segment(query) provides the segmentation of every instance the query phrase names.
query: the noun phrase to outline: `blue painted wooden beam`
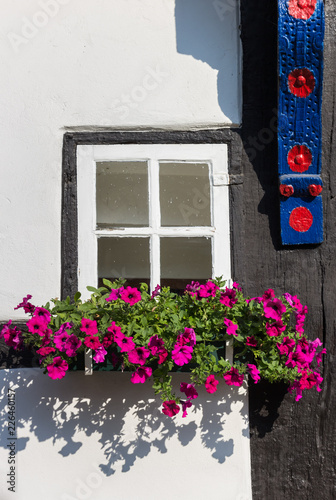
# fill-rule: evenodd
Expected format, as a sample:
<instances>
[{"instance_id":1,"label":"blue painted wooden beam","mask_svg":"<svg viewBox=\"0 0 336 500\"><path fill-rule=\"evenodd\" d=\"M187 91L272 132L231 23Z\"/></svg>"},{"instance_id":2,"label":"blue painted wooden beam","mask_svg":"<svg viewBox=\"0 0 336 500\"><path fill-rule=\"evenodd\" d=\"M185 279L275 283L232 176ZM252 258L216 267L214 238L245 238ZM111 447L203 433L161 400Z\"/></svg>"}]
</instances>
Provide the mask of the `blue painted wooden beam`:
<instances>
[{"instance_id":1,"label":"blue painted wooden beam","mask_svg":"<svg viewBox=\"0 0 336 500\"><path fill-rule=\"evenodd\" d=\"M323 217L321 169L321 151L322 147L321 114L323 70L324 8L322 0L279 0L278 42L279 48L279 110L278 143L279 160L278 164L280 187L280 215L282 244L287 245L322 243L323 239Z\"/></svg>"}]
</instances>

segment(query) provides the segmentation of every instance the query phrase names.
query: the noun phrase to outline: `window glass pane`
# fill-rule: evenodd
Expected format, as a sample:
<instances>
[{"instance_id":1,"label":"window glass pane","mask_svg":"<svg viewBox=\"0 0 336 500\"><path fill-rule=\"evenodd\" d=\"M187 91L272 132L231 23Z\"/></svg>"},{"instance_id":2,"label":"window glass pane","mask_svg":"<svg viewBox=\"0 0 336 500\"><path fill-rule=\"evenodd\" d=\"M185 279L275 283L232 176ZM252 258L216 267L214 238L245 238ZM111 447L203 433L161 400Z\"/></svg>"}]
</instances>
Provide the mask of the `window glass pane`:
<instances>
[{"instance_id":1,"label":"window glass pane","mask_svg":"<svg viewBox=\"0 0 336 500\"><path fill-rule=\"evenodd\" d=\"M97 227L101 229L104 228L148 226L149 217L148 216L148 173L147 162L133 161L115 161L113 162L98 162L96 176L96 201Z\"/></svg>"},{"instance_id":2,"label":"window glass pane","mask_svg":"<svg viewBox=\"0 0 336 500\"><path fill-rule=\"evenodd\" d=\"M150 273L149 252L149 238L125 238L111 237L109 238L98 238L98 270L99 286L102 282L102 278L106 278L112 281L117 278L123 278L127 279L127 285L136 286L142 282L149 284Z\"/></svg>"},{"instance_id":3,"label":"window glass pane","mask_svg":"<svg viewBox=\"0 0 336 500\"><path fill-rule=\"evenodd\" d=\"M160 162L160 192L161 222L161 226L211 226L210 198L209 164L191 163L178 163Z\"/></svg>"},{"instance_id":4,"label":"window glass pane","mask_svg":"<svg viewBox=\"0 0 336 500\"><path fill-rule=\"evenodd\" d=\"M175 290L183 288L184 290L186 284L193 280L202 280L212 278L212 263L211 238L193 237L195 238L169 238L165 237L161 239L161 285L170 287Z\"/></svg>"}]
</instances>

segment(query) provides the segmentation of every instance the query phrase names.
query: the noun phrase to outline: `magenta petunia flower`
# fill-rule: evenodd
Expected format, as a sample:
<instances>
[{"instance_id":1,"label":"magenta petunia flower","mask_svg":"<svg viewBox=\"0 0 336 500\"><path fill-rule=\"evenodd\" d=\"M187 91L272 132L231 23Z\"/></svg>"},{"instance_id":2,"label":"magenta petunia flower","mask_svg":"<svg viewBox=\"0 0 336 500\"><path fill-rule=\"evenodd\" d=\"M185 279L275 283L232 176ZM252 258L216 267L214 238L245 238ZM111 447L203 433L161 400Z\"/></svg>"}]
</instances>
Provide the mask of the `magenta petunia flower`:
<instances>
[{"instance_id":1,"label":"magenta petunia flower","mask_svg":"<svg viewBox=\"0 0 336 500\"><path fill-rule=\"evenodd\" d=\"M151 295L151 299L153 299L160 294L161 286L159 285L157 285Z\"/></svg>"},{"instance_id":2,"label":"magenta petunia flower","mask_svg":"<svg viewBox=\"0 0 336 500\"><path fill-rule=\"evenodd\" d=\"M130 304L131 306L140 301L141 301L141 293L135 288L129 286L121 292L121 299L125 302Z\"/></svg>"},{"instance_id":3,"label":"magenta petunia flower","mask_svg":"<svg viewBox=\"0 0 336 500\"><path fill-rule=\"evenodd\" d=\"M53 379L60 379L64 377L66 372L68 369L68 363L59 356L58 356L54 358L54 360L52 364L47 366L48 375Z\"/></svg>"},{"instance_id":4,"label":"magenta petunia flower","mask_svg":"<svg viewBox=\"0 0 336 500\"><path fill-rule=\"evenodd\" d=\"M188 293L193 296L197 295L197 292L200 286L200 283L196 281L197 282L193 281L192 280L191 284L188 284L185 289L185 292Z\"/></svg>"},{"instance_id":5,"label":"magenta petunia flower","mask_svg":"<svg viewBox=\"0 0 336 500\"><path fill-rule=\"evenodd\" d=\"M93 358L96 363L100 363L104 362L105 358L105 357L107 353L106 349L102 346L97 349L96 350L94 355Z\"/></svg>"},{"instance_id":6,"label":"magenta petunia flower","mask_svg":"<svg viewBox=\"0 0 336 500\"><path fill-rule=\"evenodd\" d=\"M183 412L182 417L183 418L187 417L187 409L191 407L192 405L191 401L189 399L186 401L181 401L182 409Z\"/></svg>"},{"instance_id":7,"label":"magenta petunia flower","mask_svg":"<svg viewBox=\"0 0 336 500\"><path fill-rule=\"evenodd\" d=\"M65 331L64 332L59 334L55 335L53 340L56 347L59 351L64 352L66 348L65 346L66 344L67 339L69 338L69 334Z\"/></svg>"},{"instance_id":8,"label":"magenta petunia flower","mask_svg":"<svg viewBox=\"0 0 336 500\"><path fill-rule=\"evenodd\" d=\"M117 335L122 334L121 328L113 321L111 324L111 326L107 328L107 331L111 333L113 336Z\"/></svg>"},{"instance_id":9,"label":"magenta petunia flower","mask_svg":"<svg viewBox=\"0 0 336 500\"><path fill-rule=\"evenodd\" d=\"M151 337L148 343L148 346L150 349L151 354L154 356L158 355L158 354L164 345L164 343L163 339L159 338L158 335L155 335Z\"/></svg>"},{"instance_id":10,"label":"magenta petunia flower","mask_svg":"<svg viewBox=\"0 0 336 500\"><path fill-rule=\"evenodd\" d=\"M42 337L44 334L46 330L47 326L47 324L44 319L37 316L36 316L27 321L26 326L27 324L28 329L32 334L36 333Z\"/></svg>"},{"instance_id":11,"label":"magenta petunia flower","mask_svg":"<svg viewBox=\"0 0 336 500\"><path fill-rule=\"evenodd\" d=\"M81 323L81 328L79 329L87 335L92 336L98 334L97 323L95 320L91 320L86 318L82 318Z\"/></svg>"},{"instance_id":12,"label":"magenta petunia flower","mask_svg":"<svg viewBox=\"0 0 336 500\"><path fill-rule=\"evenodd\" d=\"M239 283L235 282L233 282L232 288L237 290L237 291L241 292L242 290L241 285L240 287Z\"/></svg>"},{"instance_id":13,"label":"magenta petunia flower","mask_svg":"<svg viewBox=\"0 0 336 500\"><path fill-rule=\"evenodd\" d=\"M237 301L236 294L236 290L234 289L230 289L226 287L225 291L221 293L221 295L219 301L222 304L230 308L234 307L233 306Z\"/></svg>"},{"instance_id":14,"label":"magenta petunia flower","mask_svg":"<svg viewBox=\"0 0 336 500\"><path fill-rule=\"evenodd\" d=\"M260 372L257 368L256 365L251 364L247 364L248 371L251 377L254 381L255 384L257 384L260 379Z\"/></svg>"},{"instance_id":15,"label":"magenta petunia flower","mask_svg":"<svg viewBox=\"0 0 336 500\"><path fill-rule=\"evenodd\" d=\"M198 397L198 393L195 388L193 384L181 383L180 386L180 391L184 393L189 400L195 399Z\"/></svg>"},{"instance_id":16,"label":"magenta petunia flower","mask_svg":"<svg viewBox=\"0 0 336 500\"><path fill-rule=\"evenodd\" d=\"M326 348L323 348L322 351L317 354L316 357L317 364L318 364L319 366L322 361L322 356L327 353Z\"/></svg>"},{"instance_id":17,"label":"magenta petunia flower","mask_svg":"<svg viewBox=\"0 0 336 500\"><path fill-rule=\"evenodd\" d=\"M116 333L114 337L114 340L116 344L120 347L121 352L127 352L131 351L136 348L135 347L135 343L133 341L133 337L129 337L125 336L120 330L120 333Z\"/></svg>"},{"instance_id":18,"label":"magenta petunia flower","mask_svg":"<svg viewBox=\"0 0 336 500\"><path fill-rule=\"evenodd\" d=\"M183 333L179 333L178 337L177 338L176 345L181 345L179 346L188 345L194 347L196 343L196 335L194 329L190 328L185 328Z\"/></svg>"},{"instance_id":19,"label":"magenta petunia flower","mask_svg":"<svg viewBox=\"0 0 336 500\"><path fill-rule=\"evenodd\" d=\"M138 364L143 366L146 362L147 357L148 358L150 354L149 350L143 347L138 347L128 352L128 359L130 363Z\"/></svg>"},{"instance_id":20,"label":"magenta petunia flower","mask_svg":"<svg viewBox=\"0 0 336 500\"><path fill-rule=\"evenodd\" d=\"M148 367L146 367L140 366L142 367L138 367L136 371L131 375L131 381L133 384L144 383L152 374L152 368Z\"/></svg>"},{"instance_id":21,"label":"magenta petunia flower","mask_svg":"<svg viewBox=\"0 0 336 500\"><path fill-rule=\"evenodd\" d=\"M163 348L158 352L159 356L158 364L160 364L164 363L164 362L168 356L169 353L168 352L165 348Z\"/></svg>"},{"instance_id":22,"label":"magenta petunia flower","mask_svg":"<svg viewBox=\"0 0 336 500\"><path fill-rule=\"evenodd\" d=\"M227 385L232 385L240 387L243 383L244 379L244 375L243 374L239 374L239 372L236 368L232 367L229 371L224 374L223 377Z\"/></svg>"},{"instance_id":23,"label":"magenta petunia flower","mask_svg":"<svg viewBox=\"0 0 336 500\"><path fill-rule=\"evenodd\" d=\"M290 368L294 368L297 367L300 369L304 369L307 365L307 359L300 346L297 346L295 351L289 353L288 359L285 364Z\"/></svg>"},{"instance_id":24,"label":"magenta petunia flower","mask_svg":"<svg viewBox=\"0 0 336 500\"><path fill-rule=\"evenodd\" d=\"M106 301L115 301L121 298L121 294L124 290L124 288L123 286L117 289L112 289L110 294L106 299Z\"/></svg>"},{"instance_id":25,"label":"magenta petunia flower","mask_svg":"<svg viewBox=\"0 0 336 500\"><path fill-rule=\"evenodd\" d=\"M33 314L33 317L38 317L42 319L47 324L49 324L51 318L51 314L50 311L49 311L44 308L40 307L36 307Z\"/></svg>"},{"instance_id":26,"label":"magenta petunia flower","mask_svg":"<svg viewBox=\"0 0 336 500\"><path fill-rule=\"evenodd\" d=\"M73 326L73 324L69 322L65 322L67 323L62 324L60 328L56 333L55 331L55 335L57 334L61 334L67 331L68 330L70 330Z\"/></svg>"},{"instance_id":27,"label":"magenta petunia flower","mask_svg":"<svg viewBox=\"0 0 336 500\"><path fill-rule=\"evenodd\" d=\"M65 352L67 356L72 357L76 356L77 351L80 347L82 344L82 342L76 335L72 334L66 340L64 346Z\"/></svg>"},{"instance_id":28,"label":"magenta petunia flower","mask_svg":"<svg viewBox=\"0 0 336 500\"><path fill-rule=\"evenodd\" d=\"M237 336L238 335L237 331L238 327L239 326L235 324L230 320L226 318L224 320L224 325L227 327L226 332L229 335Z\"/></svg>"},{"instance_id":29,"label":"magenta petunia flower","mask_svg":"<svg viewBox=\"0 0 336 500\"><path fill-rule=\"evenodd\" d=\"M272 300L275 296L275 294L273 289L269 289L265 291L261 298L262 300L262 302L267 302L265 301Z\"/></svg>"},{"instance_id":30,"label":"magenta petunia flower","mask_svg":"<svg viewBox=\"0 0 336 500\"><path fill-rule=\"evenodd\" d=\"M107 332L102 340L102 344L104 348L106 348L110 346L113 342L114 338L112 333L110 332Z\"/></svg>"},{"instance_id":31,"label":"magenta petunia flower","mask_svg":"<svg viewBox=\"0 0 336 500\"><path fill-rule=\"evenodd\" d=\"M28 301L32 298L32 295L29 295L29 294L25 297L24 297L22 302L17 305L14 309L15 310L20 309L18 308L23 308L25 313L33 313L35 309L35 306Z\"/></svg>"},{"instance_id":32,"label":"magenta petunia flower","mask_svg":"<svg viewBox=\"0 0 336 500\"><path fill-rule=\"evenodd\" d=\"M246 338L246 345L252 347L256 347L258 344L258 342L256 338L253 335Z\"/></svg>"},{"instance_id":33,"label":"magenta petunia flower","mask_svg":"<svg viewBox=\"0 0 336 500\"><path fill-rule=\"evenodd\" d=\"M206 391L211 394L216 392L217 390L217 386L219 382L212 373L211 375L208 376L206 381L205 384Z\"/></svg>"},{"instance_id":34,"label":"magenta petunia flower","mask_svg":"<svg viewBox=\"0 0 336 500\"><path fill-rule=\"evenodd\" d=\"M172 352L172 359L175 363L176 365L181 366L182 366L188 363L192 358L193 351L193 347L186 345L180 346L182 345L175 344L174 348Z\"/></svg>"},{"instance_id":35,"label":"magenta petunia flower","mask_svg":"<svg viewBox=\"0 0 336 500\"><path fill-rule=\"evenodd\" d=\"M56 351L53 347L47 346L43 347L42 347L36 351L40 356L44 357L48 355L53 352L57 352Z\"/></svg>"},{"instance_id":36,"label":"magenta petunia flower","mask_svg":"<svg viewBox=\"0 0 336 500\"><path fill-rule=\"evenodd\" d=\"M174 417L180 411L180 407L178 406L174 400L171 400L163 402L163 406L162 413L170 417Z\"/></svg>"},{"instance_id":37,"label":"magenta petunia flower","mask_svg":"<svg viewBox=\"0 0 336 500\"><path fill-rule=\"evenodd\" d=\"M291 339L288 337L284 337L284 338L281 344L277 344L277 346L279 350L281 355L285 355L288 356L290 352L292 352L295 346L295 340Z\"/></svg>"},{"instance_id":38,"label":"magenta petunia flower","mask_svg":"<svg viewBox=\"0 0 336 500\"><path fill-rule=\"evenodd\" d=\"M0 338L4 338L5 342L7 346L12 347L16 350L20 349L22 347L23 343L21 334L22 332L15 327L11 328L10 326L12 322L10 319L9 321L3 328L0 335Z\"/></svg>"},{"instance_id":39,"label":"magenta petunia flower","mask_svg":"<svg viewBox=\"0 0 336 500\"><path fill-rule=\"evenodd\" d=\"M272 324L266 323L266 331L267 335L272 336L279 336L281 335L284 330L285 332L286 327L283 323L282 320L279 320Z\"/></svg>"},{"instance_id":40,"label":"magenta petunia flower","mask_svg":"<svg viewBox=\"0 0 336 500\"><path fill-rule=\"evenodd\" d=\"M99 336L95 336L91 335L93 336L87 336L84 340L84 342L85 346L89 348L89 349L96 350L100 347L102 346L102 345L98 337Z\"/></svg>"},{"instance_id":41,"label":"magenta petunia flower","mask_svg":"<svg viewBox=\"0 0 336 500\"><path fill-rule=\"evenodd\" d=\"M281 320L282 315L286 312L286 308L284 304L278 299L274 298L276 299L269 300L264 302L264 314L266 318L269 318L277 320Z\"/></svg>"}]
</instances>

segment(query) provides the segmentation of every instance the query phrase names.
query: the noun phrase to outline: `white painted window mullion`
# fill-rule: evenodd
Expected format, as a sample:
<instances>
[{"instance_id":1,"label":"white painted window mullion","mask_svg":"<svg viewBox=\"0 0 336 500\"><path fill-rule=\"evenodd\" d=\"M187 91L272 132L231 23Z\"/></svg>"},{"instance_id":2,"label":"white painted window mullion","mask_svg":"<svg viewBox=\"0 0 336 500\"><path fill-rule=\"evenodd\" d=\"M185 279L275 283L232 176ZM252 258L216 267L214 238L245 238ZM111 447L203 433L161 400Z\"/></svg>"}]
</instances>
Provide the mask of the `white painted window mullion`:
<instances>
[{"instance_id":1,"label":"white painted window mullion","mask_svg":"<svg viewBox=\"0 0 336 500\"><path fill-rule=\"evenodd\" d=\"M160 282L160 239L159 235L160 221L160 199L159 168L159 164L158 160L153 158L149 162L149 203L150 225L151 230L150 245L150 256L151 278L150 283L152 292Z\"/></svg>"}]
</instances>

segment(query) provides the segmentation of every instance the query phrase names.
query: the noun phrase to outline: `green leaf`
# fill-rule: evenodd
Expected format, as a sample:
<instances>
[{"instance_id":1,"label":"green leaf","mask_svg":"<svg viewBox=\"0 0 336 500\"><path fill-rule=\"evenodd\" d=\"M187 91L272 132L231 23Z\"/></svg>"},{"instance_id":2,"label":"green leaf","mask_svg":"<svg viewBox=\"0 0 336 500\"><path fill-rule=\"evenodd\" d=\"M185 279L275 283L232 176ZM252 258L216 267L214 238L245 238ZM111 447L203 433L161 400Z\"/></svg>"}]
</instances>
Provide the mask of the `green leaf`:
<instances>
[{"instance_id":1,"label":"green leaf","mask_svg":"<svg viewBox=\"0 0 336 500\"><path fill-rule=\"evenodd\" d=\"M74 296L74 301L76 302L80 299L81 295L81 294L78 290Z\"/></svg>"}]
</instances>

